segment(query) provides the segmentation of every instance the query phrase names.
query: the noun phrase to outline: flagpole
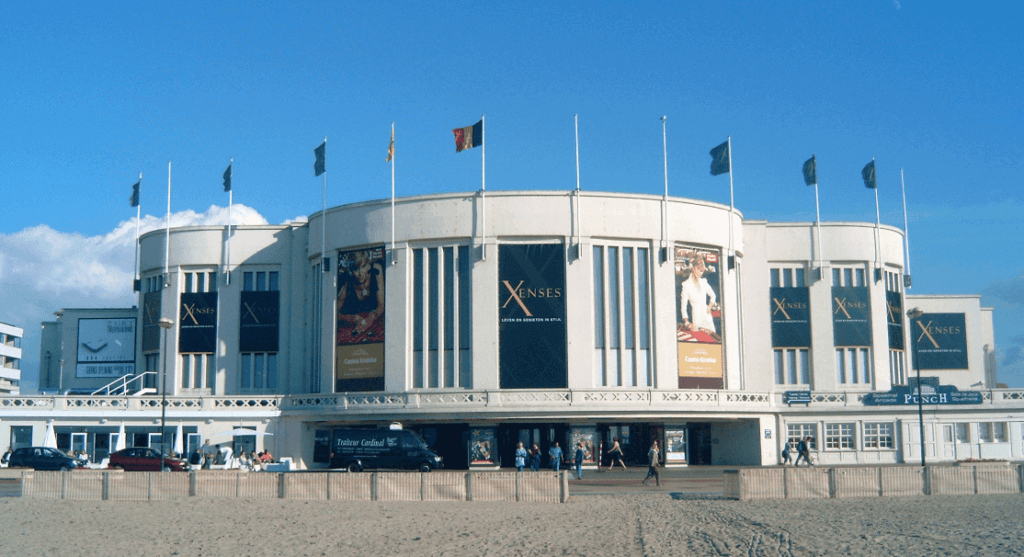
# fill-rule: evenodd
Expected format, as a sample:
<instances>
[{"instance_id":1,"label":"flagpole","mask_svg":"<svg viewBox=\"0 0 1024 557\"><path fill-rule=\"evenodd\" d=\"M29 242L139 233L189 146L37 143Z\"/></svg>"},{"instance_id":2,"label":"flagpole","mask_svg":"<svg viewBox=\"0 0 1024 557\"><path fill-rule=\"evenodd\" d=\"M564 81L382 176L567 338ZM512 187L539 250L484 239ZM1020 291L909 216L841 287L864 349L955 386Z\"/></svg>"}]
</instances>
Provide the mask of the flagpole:
<instances>
[{"instance_id":1,"label":"flagpole","mask_svg":"<svg viewBox=\"0 0 1024 557\"><path fill-rule=\"evenodd\" d=\"M733 152L731 146L731 136L727 136L728 149L728 153L730 189L730 210L728 226L729 228L729 256L732 257L735 255L733 235L733 229L732 220L734 212L733 174L733 165L732 167Z\"/></svg>"},{"instance_id":2,"label":"flagpole","mask_svg":"<svg viewBox=\"0 0 1024 557\"><path fill-rule=\"evenodd\" d=\"M909 235L906 204L904 173L902 167L901 170L901 185L903 202L904 222L904 235L906 255L906 276L904 280L904 288L910 288L911 286L910 275L911 277L910 266L909 243Z\"/></svg>"},{"instance_id":3,"label":"flagpole","mask_svg":"<svg viewBox=\"0 0 1024 557\"><path fill-rule=\"evenodd\" d=\"M668 185L667 162L667 141L666 124L667 116L664 115L660 118L663 125L663 162L664 184L664 194L662 206L662 227L663 231L662 248L664 251L663 261L667 262L669 259L668 238L669 231L668 214Z\"/></svg>"},{"instance_id":4,"label":"flagpole","mask_svg":"<svg viewBox=\"0 0 1024 557\"><path fill-rule=\"evenodd\" d=\"M392 135L391 144L392 149L390 153L391 165L391 201L392 223L392 259L391 264L395 265L397 262L395 254L395 231L396 227L395 210L395 164L393 144L394 142L394 130L395 132L394 122L392 122L391 137Z\"/></svg>"},{"instance_id":5,"label":"flagpole","mask_svg":"<svg viewBox=\"0 0 1024 557\"><path fill-rule=\"evenodd\" d=\"M326 203L327 177L326 164L325 164L323 173L322 200L323 204L322 213L322 239L321 262L321 269L322 273L326 273L326 267L325 263L326 259L326 228L327 224L326 217ZM326 144L327 139L325 135L324 140L324 144Z\"/></svg>"},{"instance_id":6,"label":"flagpole","mask_svg":"<svg viewBox=\"0 0 1024 557\"><path fill-rule=\"evenodd\" d=\"M486 261L486 182L485 159L486 152L485 129L485 115L481 115L481 131L482 153L481 162L482 160L482 177L481 212L482 260Z\"/></svg>"},{"instance_id":7,"label":"flagpole","mask_svg":"<svg viewBox=\"0 0 1024 557\"><path fill-rule=\"evenodd\" d=\"M817 246L819 266L819 274L822 280L824 278L823 274L822 241L822 235L820 223L820 212L819 195L816 168L816 154L812 154L812 158L815 162L815 182L814 186L815 190L816 218L816 226L818 233Z\"/></svg>"},{"instance_id":8,"label":"flagpole","mask_svg":"<svg viewBox=\"0 0 1024 557\"><path fill-rule=\"evenodd\" d=\"M227 266L225 270L226 277L226 284L230 286L231 266L230 268L231 254L230 247L232 234L231 230L232 220L233 192L233 158L231 158L229 162L229 182L232 186L229 190L229 211L227 247Z\"/></svg>"},{"instance_id":9,"label":"flagpole","mask_svg":"<svg viewBox=\"0 0 1024 557\"><path fill-rule=\"evenodd\" d=\"M171 187L172 165L170 160L168 163L168 186L167 209L166 223L165 240L165 260L164 287L170 287L169 270L169 233L171 213Z\"/></svg>"},{"instance_id":10,"label":"flagpole","mask_svg":"<svg viewBox=\"0 0 1024 557\"><path fill-rule=\"evenodd\" d=\"M576 222L577 240L576 244L577 250L577 258L582 259L583 250L581 243L581 234L580 211L579 207L580 199L580 177L579 154L578 125L578 114L574 114L575 140L576 176L576 188L575 193L576 201L575 205L576 215Z\"/></svg>"},{"instance_id":11,"label":"flagpole","mask_svg":"<svg viewBox=\"0 0 1024 557\"><path fill-rule=\"evenodd\" d=\"M136 227L135 263L135 267L136 279L141 279L141 271L139 262L140 230L141 208L141 203L137 203L136 206L137 210ZM139 189L141 190L142 173L140 171L139 178Z\"/></svg>"},{"instance_id":12,"label":"flagpole","mask_svg":"<svg viewBox=\"0 0 1024 557\"><path fill-rule=\"evenodd\" d=\"M879 238L880 216L878 197L877 176L877 165L873 166L875 173L875 185L874 192L876 211L875 242L875 270L880 269L879 252ZM875 158L873 156L872 163L875 163Z\"/></svg>"}]
</instances>

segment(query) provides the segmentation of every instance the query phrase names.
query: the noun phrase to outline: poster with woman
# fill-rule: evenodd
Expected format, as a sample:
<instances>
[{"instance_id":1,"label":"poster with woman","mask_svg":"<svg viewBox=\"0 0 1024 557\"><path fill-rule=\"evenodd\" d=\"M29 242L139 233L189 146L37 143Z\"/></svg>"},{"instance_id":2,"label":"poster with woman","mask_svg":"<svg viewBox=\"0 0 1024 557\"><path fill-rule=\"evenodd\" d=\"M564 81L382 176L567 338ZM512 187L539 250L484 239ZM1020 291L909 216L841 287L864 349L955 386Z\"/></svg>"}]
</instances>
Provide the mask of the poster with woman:
<instances>
[{"instance_id":1,"label":"poster with woman","mask_svg":"<svg viewBox=\"0 0 1024 557\"><path fill-rule=\"evenodd\" d=\"M722 333L720 251L692 246L676 245L674 254L677 298L677 336L679 388L723 388Z\"/></svg>"},{"instance_id":2,"label":"poster with woman","mask_svg":"<svg viewBox=\"0 0 1024 557\"><path fill-rule=\"evenodd\" d=\"M473 428L470 430L469 459L471 465L478 466L492 466L496 464L495 461L496 433L495 428Z\"/></svg>"},{"instance_id":3,"label":"poster with woman","mask_svg":"<svg viewBox=\"0 0 1024 557\"><path fill-rule=\"evenodd\" d=\"M384 320L385 298L384 246L371 248L338 252L336 384L336 392L384 390Z\"/></svg>"}]
</instances>

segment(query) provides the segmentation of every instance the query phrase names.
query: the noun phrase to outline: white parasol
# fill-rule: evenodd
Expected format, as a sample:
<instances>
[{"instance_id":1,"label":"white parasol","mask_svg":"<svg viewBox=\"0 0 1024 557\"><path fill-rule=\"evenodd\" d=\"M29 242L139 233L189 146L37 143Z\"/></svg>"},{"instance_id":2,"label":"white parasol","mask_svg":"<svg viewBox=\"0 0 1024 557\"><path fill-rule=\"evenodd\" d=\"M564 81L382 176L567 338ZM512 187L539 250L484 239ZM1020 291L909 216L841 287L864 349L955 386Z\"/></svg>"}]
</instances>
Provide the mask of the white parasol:
<instances>
[{"instance_id":1,"label":"white parasol","mask_svg":"<svg viewBox=\"0 0 1024 557\"><path fill-rule=\"evenodd\" d=\"M219 433L214 435L219 437L222 436L238 437L247 436L271 436L274 434L263 432L259 432L253 429L239 427L232 430Z\"/></svg>"},{"instance_id":2,"label":"white parasol","mask_svg":"<svg viewBox=\"0 0 1024 557\"><path fill-rule=\"evenodd\" d=\"M114 451L120 451L126 449L126 438L124 422L122 421L119 428L118 435Z\"/></svg>"},{"instance_id":3,"label":"white parasol","mask_svg":"<svg viewBox=\"0 0 1024 557\"><path fill-rule=\"evenodd\" d=\"M47 423L47 427L44 436L43 445L41 446L57 449L57 444L53 426L52 421Z\"/></svg>"},{"instance_id":4,"label":"white parasol","mask_svg":"<svg viewBox=\"0 0 1024 557\"><path fill-rule=\"evenodd\" d=\"M173 451L178 455L182 455L184 453L183 442L183 427L181 422L178 423L175 438Z\"/></svg>"}]
</instances>

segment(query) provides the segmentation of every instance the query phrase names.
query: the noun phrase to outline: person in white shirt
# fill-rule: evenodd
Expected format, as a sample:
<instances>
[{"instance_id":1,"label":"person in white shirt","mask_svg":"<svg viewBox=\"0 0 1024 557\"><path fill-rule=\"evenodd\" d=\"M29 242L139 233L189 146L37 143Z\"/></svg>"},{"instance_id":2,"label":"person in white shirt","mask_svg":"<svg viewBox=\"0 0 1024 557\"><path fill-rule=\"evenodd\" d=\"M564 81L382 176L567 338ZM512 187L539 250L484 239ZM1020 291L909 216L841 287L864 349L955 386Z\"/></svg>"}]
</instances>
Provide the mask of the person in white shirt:
<instances>
[{"instance_id":1,"label":"person in white shirt","mask_svg":"<svg viewBox=\"0 0 1024 557\"><path fill-rule=\"evenodd\" d=\"M717 333L711 311L717 300L716 294L708 282L703 276L705 269L705 264L702 256L695 254L691 262L691 272L689 277L683 281L680 298L680 309L683 325L687 330Z\"/></svg>"}]
</instances>

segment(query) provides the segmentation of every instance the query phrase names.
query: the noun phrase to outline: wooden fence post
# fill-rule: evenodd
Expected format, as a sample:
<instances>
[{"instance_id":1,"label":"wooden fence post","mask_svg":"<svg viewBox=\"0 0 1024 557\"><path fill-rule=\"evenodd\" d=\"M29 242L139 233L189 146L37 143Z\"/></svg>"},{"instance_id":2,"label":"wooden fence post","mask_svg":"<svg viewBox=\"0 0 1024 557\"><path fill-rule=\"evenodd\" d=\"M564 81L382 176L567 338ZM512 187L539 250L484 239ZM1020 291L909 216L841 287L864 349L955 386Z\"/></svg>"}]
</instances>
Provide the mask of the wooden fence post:
<instances>
[{"instance_id":1,"label":"wooden fence post","mask_svg":"<svg viewBox=\"0 0 1024 557\"><path fill-rule=\"evenodd\" d=\"M473 473L471 470L466 472L465 478L466 490L466 501L473 501Z\"/></svg>"}]
</instances>

